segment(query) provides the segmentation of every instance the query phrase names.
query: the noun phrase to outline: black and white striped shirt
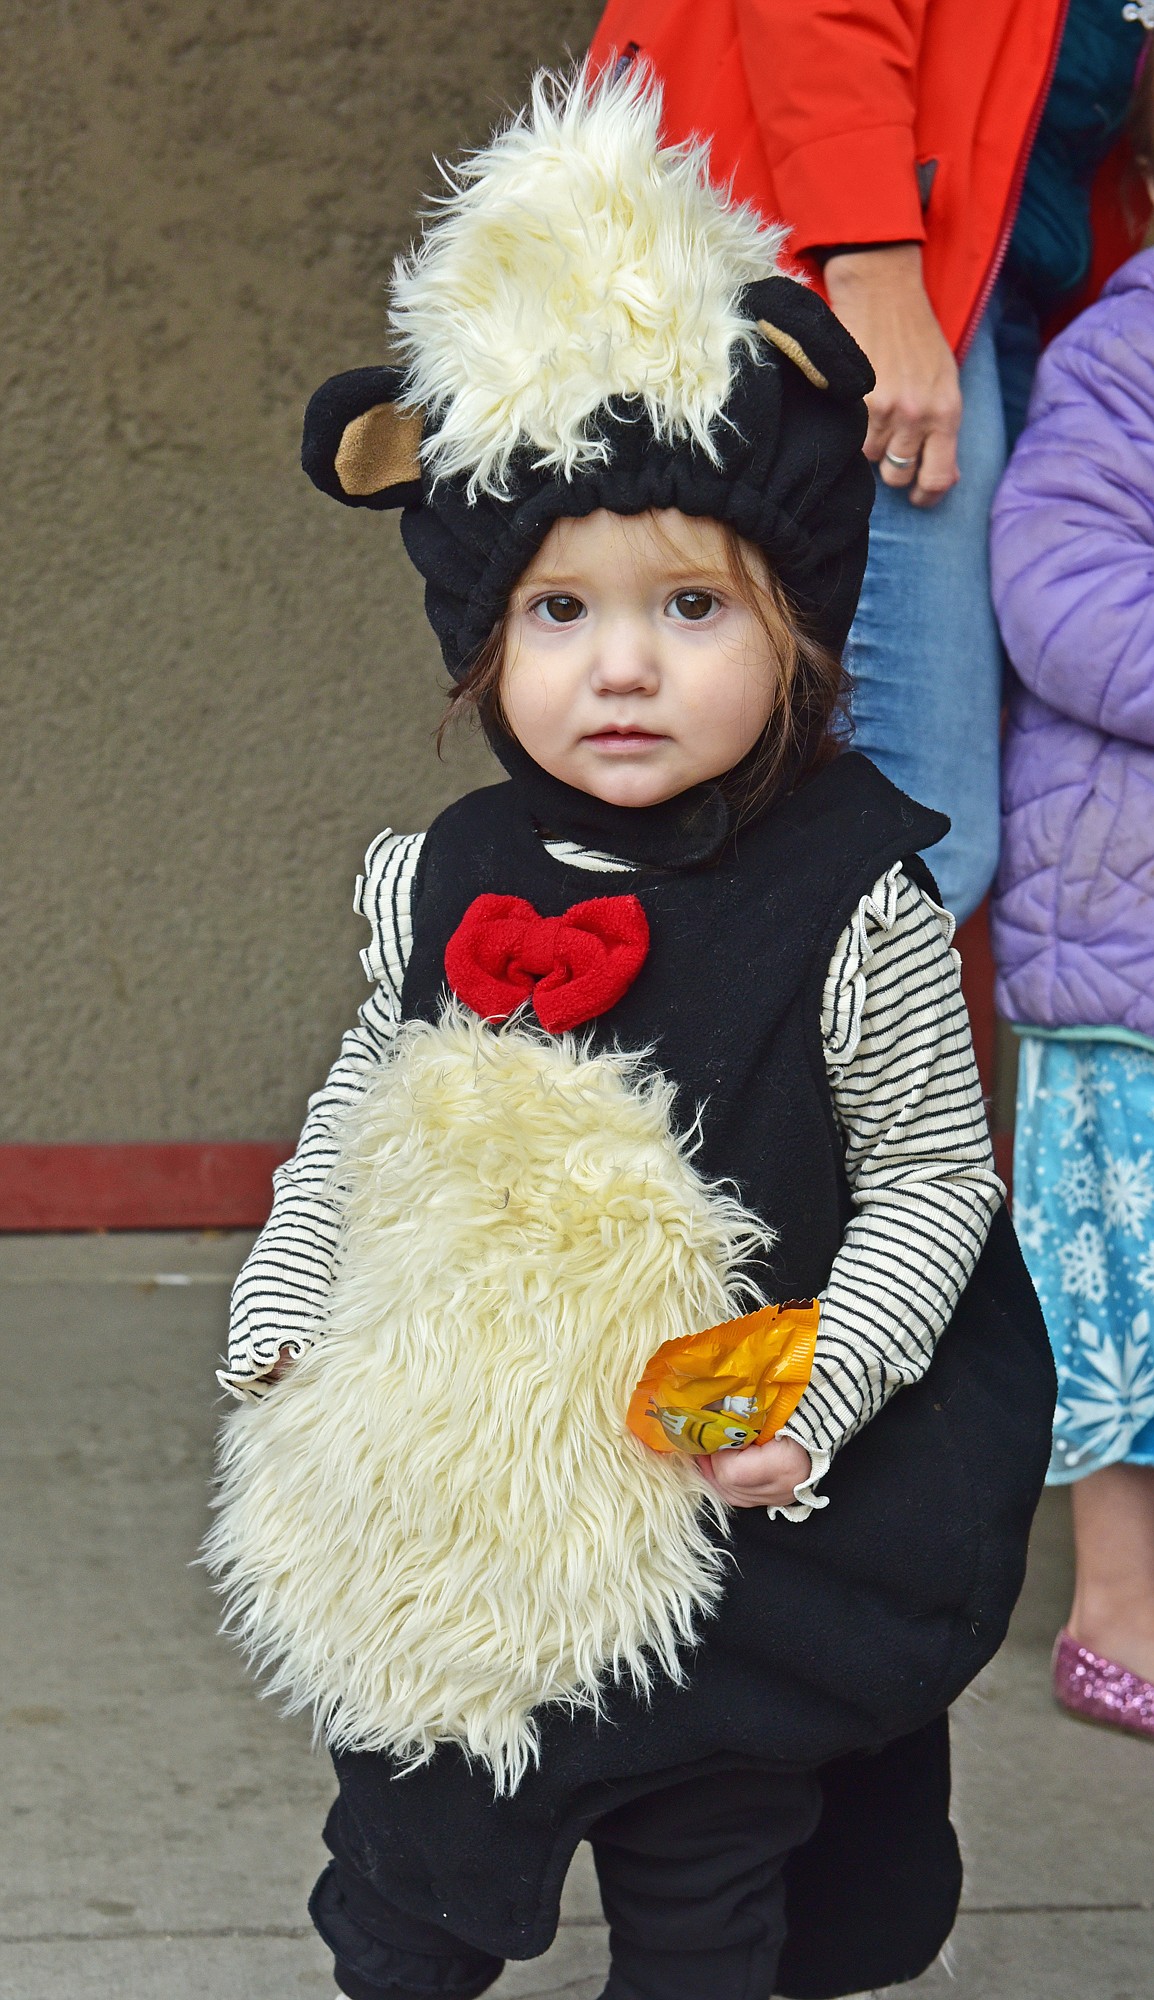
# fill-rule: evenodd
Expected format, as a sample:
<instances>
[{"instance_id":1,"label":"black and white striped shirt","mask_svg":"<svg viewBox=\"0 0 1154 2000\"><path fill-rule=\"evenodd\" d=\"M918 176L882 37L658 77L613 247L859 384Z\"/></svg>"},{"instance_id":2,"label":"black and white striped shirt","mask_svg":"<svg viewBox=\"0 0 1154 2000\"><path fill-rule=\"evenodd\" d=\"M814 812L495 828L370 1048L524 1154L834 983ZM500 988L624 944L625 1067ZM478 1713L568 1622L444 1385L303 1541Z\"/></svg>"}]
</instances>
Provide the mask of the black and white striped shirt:
<instances>
[{"instance_id":1,"label":"black and white striped shirt","mask_svg":"<svg viewBox=\"0 0 1154 2000\"><path fill-rule=\"evenodd\" d=\"M824 1051L855 1209L823 1295L813 1377L785 1433L810 1451L814 1469L787 1514L799 1520L823 1501L814 1490L839 1446L876 1415L893 1392L921 1378L975 1264L1004 1191L996 1175L952 938L954 922L904 875L899 864L886 873L861 902L837 942L824 986L821 1025ZM312 1097L296 1155L276 1173L274 1209L233 1289L227 1367L218 1378L236 1396L260 1396L282 1345L298 1354L322 1336L339 1232L339 1208L326 1190L338 1149L337 1126L385 1059L399 1024L401 987L412 944L412 886L423 837L384 831L370 848L353 904L371 925L371 941L360 957L374 986L321 1091ZM582 871L620 872L626 864L565 842L548 841L551 855Z\"/></svg>"}]
</instances>

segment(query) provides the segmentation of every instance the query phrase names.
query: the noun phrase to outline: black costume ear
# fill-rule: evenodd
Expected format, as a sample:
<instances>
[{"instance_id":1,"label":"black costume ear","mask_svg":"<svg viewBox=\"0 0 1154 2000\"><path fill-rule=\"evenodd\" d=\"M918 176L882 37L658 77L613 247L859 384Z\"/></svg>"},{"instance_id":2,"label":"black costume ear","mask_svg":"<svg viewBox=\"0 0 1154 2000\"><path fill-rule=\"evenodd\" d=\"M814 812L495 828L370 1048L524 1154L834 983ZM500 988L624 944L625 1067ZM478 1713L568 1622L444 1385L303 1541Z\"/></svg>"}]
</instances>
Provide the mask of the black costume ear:
<instances>
[{"instance_id":1,"label":"black costume ear","mask_svg":"<svg viewBox=\"0 0 1154 2000\"><path fill-rule=\"evenodd\" d=\"M318 489L345 505L383 509L420 504L421 492L420 448L423 411L398 403L404 380L399 369L368 366L343 373L327 380L313 395L305 412L301 466Z\"/></svg>"},{"instance_id":2,"label":"black costume ear","mask_svg":"<svg viewBox=\"0 0 1154 2000\"><path fill-rule=\"evenodd\" d=\"M742 309L755 321L763 337L790 360L814 386L844 400L856 401L874 388L875 376L867 357L819 295L793 279L776 276L747 287L741 298Z\"/></svg>"}]
</instances>

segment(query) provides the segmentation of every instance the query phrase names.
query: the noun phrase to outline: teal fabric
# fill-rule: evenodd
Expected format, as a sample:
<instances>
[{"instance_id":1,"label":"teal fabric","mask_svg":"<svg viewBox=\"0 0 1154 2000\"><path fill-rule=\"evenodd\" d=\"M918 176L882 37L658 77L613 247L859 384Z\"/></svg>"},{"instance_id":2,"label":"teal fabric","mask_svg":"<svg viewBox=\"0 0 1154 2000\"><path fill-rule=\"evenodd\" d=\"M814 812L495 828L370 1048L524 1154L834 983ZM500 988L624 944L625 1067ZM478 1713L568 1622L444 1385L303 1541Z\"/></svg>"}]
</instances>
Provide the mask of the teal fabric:
<instances>
[{"instance_id":1,"label":"teal fabric","mask_svg":"<svg viewBox=\"0 0 1154 2000\"><path fill-rule=\"evenodd\" d=\"M1071 0L1055 71L1029 161L1006 265L1010 279L1023 287L1037 309L1045 312L1076 291L1088 274L1091 254L1090 189L1096 170L1122 131L1145 33L1140 23L1123 20L1121 0Z\"/></svg>"},{"instance_id":2,"label":"teal fabric","mask_svg":"<svg viewBox=\"0 0 1154 2000\"><path fill-rule=\"evenodd\" d=\"M1123 1027L1090 1026L1053 1029L1011 1023L1015 1035L1044 1039L1117 1043L1146 1050L1154 1055L1154 1039Z\"/></svg>"},{"instance_id":3,"label":"teal fabric","mask_svg":"<svg viewBox=\"0 0 1154 2000\"><path fill-rule=\"evenodd\" d=\"M1115 1462L1154 1466L1154 1051L1128 1045L1025 1033L1022 1037L1014 1163L1014 1225L1041 1303L1055 1356L1059 1387L1049 1484L1068 1484Z\"/></svg>"}]
</instances>

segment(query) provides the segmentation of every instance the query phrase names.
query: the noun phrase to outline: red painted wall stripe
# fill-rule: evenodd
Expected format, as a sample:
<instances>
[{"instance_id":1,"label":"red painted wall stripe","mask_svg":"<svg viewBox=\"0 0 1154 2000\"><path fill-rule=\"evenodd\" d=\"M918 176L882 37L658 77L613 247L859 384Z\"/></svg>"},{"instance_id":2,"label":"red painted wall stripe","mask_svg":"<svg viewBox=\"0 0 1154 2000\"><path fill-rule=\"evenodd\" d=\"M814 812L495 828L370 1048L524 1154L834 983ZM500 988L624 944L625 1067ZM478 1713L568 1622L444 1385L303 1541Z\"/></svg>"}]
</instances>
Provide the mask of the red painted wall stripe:
<instances>
[{"instance_id":1,"label":"red painted wall stripe","mask_svg":"<svg viewBox=\"0 0 1154 2000\"><path fill-rule=\"evenodd\" d=\"M977 1064L989 1113L994 1089L997 1052L997 1021L994 998L995 968L989 930L989 908L986 900L957 931L955 941L961 955L963 992L969 1013ZM1013 1134L1011 1130L994 1130L992 1135L996 1169L1012 1196Z\"/></svg>"},{"instance_id":2,"label":"red painted wall stripe","mask_svg":"<svg viewBox=\"0 0 1154 2000\"><path fill-rule=\"evenodd\" d=\"M976 1058L984 1094L988 1098L993 1094L996 1050L996 1019L994 1001L995 970L990 938L988 901L983 903L958 930L955 936L955 944L960 953L962 966L961 981L969 1013Z\"/></svg>"},{"instance_id":3,"label":"red painted wall stripe","mask_svg":"<svg viewBox=\"0 0 1154 2000\"><path fill-rule=\"evenodd\" d=\"M113 1144L0 1145L0 1232L20 1232L228 1228L257 1228L266 1220L272 1201L271 1173L292 1151L290 1144L274 1142Z\"/></svg>"},{"instance_id":4,"label":"red painted wall stripe","mask_svg":"<svg viewBox=\"0 0 1154 2000\"><path fill-rule=\"evenodd\" d=\"M268 1216L272 1198L271 1173L293 1151L290 1144L277 1142L0 1145L0 1232L22 1232L229 1228L259 1228ZM959 931L963 978L984 1090L991 1091L994 1051L993 969L985 905ZM997 1134L995 1144L1003 1177L1007 1177L1012 1154L1012 1134Z\"/></svg>"}]
</instances>

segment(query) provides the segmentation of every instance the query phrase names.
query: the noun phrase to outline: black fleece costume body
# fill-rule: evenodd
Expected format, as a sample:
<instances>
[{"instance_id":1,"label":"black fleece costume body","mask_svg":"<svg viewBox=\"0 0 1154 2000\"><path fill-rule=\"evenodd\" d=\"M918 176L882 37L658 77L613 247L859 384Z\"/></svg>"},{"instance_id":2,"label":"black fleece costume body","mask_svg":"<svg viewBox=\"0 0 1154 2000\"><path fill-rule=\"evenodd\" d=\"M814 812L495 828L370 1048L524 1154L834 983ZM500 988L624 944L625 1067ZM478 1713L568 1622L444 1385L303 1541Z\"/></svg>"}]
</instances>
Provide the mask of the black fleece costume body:
<instances>
[{"instance_id":1,"label":"black fleece costume body","mask_svg":"<svg viewBox=\"0 0 1154 2000\"><path fill-rule=\"evenodd\" d=\"M896 1397L837 1457L825 1483L830 1505L798 1525L753 1509L732 1514L732 1565L719 1611L706 1625L684 1687L661 1680L646 1703L622 1687L608 1691L604 1719L545 1712L540 1762L511 1797L495 1799L489 1775L449 1746L406 1777L382 1754L339 1754L340 1795L326 1835L341 1864L408 1914L499 1958L534 1956L549 1945L572 1849L594 1821L638 1795L716 1770L823 1770L823 1822L787 1869L789 1933L775 1991L801 1996L842 1994L915 1976L933 1957L954 1921L961 1873L949 1818L945 1709L999 1646L1023 1576L1028 1530L1046 1467L1054 1371L1039 1309L1003 1210L925 1379ZM820 1045L820 991L835 941L862 896L894 861L927 880L915 852L941 837L946 822L904 797L862 757L846 754L734 835L709 814L710 798L653 820L594 803L512 760L519 777L450 806L426 835L414 896L414 941L403 993L403 1016L436 1019L445 995L444 948L474 897L487 892L525 896L543 916L557 916L581 896L581 876L549 855L538 832L587 835L594 810L603 846L644 845L650 865L611 879L642 902L651 930L650 954L630 991L586 1030L594 1044L646 1049L675 1086L682 1129L701 1116L701 1172L734 1180L742 1199L779 1233L774 1253L756 1275L771 1298L809 1296L824 1286L850 1214L849 1188Z\"/></svg>"}]
</instances>

